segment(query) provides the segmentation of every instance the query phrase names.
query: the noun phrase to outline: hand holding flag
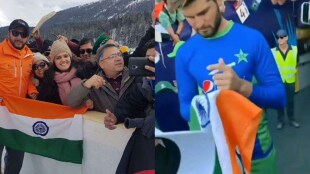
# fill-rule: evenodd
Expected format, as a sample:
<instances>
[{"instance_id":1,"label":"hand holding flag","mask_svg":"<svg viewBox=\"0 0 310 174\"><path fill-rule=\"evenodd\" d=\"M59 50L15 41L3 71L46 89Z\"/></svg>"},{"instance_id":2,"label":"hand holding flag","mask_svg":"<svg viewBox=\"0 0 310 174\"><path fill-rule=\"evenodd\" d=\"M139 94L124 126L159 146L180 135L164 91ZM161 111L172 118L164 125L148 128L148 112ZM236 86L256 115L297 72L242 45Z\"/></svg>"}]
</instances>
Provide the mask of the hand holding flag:
<instances>
[{"instance_id":1,"label":"hand holding flag","mask_svg":"<svg viewBox=\"0 0 310 174\"><path fill-rule=\"evenodd\" d=\"M107 109L106 110L106 114L108 114L104 117L104 121L105 127L111 130L112 130L116 128L116 125L115 125L117 121L117 119L115 115Z\"/></svg>"}]
</instances>

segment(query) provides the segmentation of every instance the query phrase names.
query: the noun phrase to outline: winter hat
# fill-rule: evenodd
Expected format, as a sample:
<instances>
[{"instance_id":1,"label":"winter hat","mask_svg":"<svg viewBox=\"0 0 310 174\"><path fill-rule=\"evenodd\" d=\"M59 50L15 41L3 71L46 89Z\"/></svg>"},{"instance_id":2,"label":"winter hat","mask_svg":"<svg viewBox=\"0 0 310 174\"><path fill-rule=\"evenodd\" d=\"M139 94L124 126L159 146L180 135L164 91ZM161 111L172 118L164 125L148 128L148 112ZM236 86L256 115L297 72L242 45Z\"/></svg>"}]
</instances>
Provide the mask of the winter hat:
<instances>
[{"instance_id":1,"label":"winter hat","mask_svg":"<svg viewBox=\"0 0 310 174\"><path fill-rule=\"evenodd\" d=\"M122 46L118 49L120 49L120 52L124 54L125 53L129 53L129 49L128 46Z\"/></svg>"},{"instance_id":2,"label":"winter hat","mask_svg":"<svg viewBox=\"0 0 310 174\"><path fill-rule=\"evenodd\" d=\"M45 56L40 53L34 53L34 55L33 64L40 60L42 60L48 62L50 61L45 57Z\"/></svg>"},{"instance_id":3,"label":"winter hat","mask_svg":"<svg viewBox=\"0 0 310 174\"><path fill-rule=\"evenodd\" d=\"M93 47L92 54L96 55L97 50L100 46L105 44L107 41L111 39L106 33L102 33L97 39Z\"/></svg>"},{"instance_id":4,"label":"winter hat","mask_svg":"<svg viewBox=\"0 0 310 174\"><path fill-rule=\"evenodd\" d=\"M51 51L50 54L50 58L52 63L54 59L54 58L61 53L64 52L68 53L72 59L72 53L70 49L66 43L62 41L58 40L56 40L52 45Z\"/></svg>"}]
</instances>

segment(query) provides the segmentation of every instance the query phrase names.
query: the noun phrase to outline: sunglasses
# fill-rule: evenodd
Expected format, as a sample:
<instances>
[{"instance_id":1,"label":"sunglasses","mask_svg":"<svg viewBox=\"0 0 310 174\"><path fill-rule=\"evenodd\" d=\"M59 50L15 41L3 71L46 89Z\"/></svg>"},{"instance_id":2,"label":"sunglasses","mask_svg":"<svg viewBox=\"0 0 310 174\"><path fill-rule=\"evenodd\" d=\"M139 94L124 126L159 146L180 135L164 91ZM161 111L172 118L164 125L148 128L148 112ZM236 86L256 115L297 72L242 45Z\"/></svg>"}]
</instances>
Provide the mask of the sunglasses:
<instances>
[{"instance_id":1,"label":"sunglasses","mask_svg":"<svg viewBox=\"0 0 310 174\"><path fill-rule=\"evenodd\" d=\"M286 37L287 36L278 36L278 39L282 39Z\"/></svg>"},{"instance_id":2,"label":"sunglasses","mask_svg":"<svg viewBox=\"0 0 310 174\"><path fill-rule=\"evenodd\" d=\"M32 68L34 71L40 68L42 69L46 67L44 66L48 65L44 62L42 62L37 65L34 64L32 67Z\"/></svg>"},{"instance_id":3,"label":"sunglasses","mask_svg":"<svg viewBox=\"0 0 310 174\"><path fill-rule=\"evenodd\" d=\"M18 37L19 34L22 38L24 38L28 37L28 34L25 32L20 32L15 30L11 30L11 32L14 37Z\"/></svg>"},{"instance_id":4,"label":"sunglasses","mask_svg":"<svg viewBox=\"0 0 310 174\"><path fill-rule=\"evenodd\" d=\"M115 53L105 58L102 58L101 61L108 59L114 59L118 57L123 57L122 53L120 52L116 53Z\"/></svg>"},{"instance_id":5,"label":"sunglasses","mask_svg":"<svg viewBox=\"0 0 310 174\"><path fill-rule=\"evenodd\" d=\"M44 54L45 57L46 55L46 57L50 55L50 51L46 51L42 54Z\"/></svg>"},{"instance_id":6,"label":"sunglasses","mask_svg":"<svg viewBox=\"0 0 310 174\"><path fill-rule=\"evenodd\" d=\"M89 54L92 52L92 49L88 48L89 49L82 49L80 50L80 54L85 54L85 51L88 55Z\"/></svg>"}]
</instances>

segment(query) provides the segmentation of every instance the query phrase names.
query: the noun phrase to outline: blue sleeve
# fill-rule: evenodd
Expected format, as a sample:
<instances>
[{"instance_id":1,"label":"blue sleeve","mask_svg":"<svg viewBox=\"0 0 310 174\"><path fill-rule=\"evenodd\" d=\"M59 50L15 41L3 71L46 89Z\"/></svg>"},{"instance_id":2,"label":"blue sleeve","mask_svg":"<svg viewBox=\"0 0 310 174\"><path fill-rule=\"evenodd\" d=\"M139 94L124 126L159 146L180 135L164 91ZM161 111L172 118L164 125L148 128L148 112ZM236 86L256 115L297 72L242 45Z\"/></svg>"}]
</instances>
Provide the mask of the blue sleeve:
<instances>
[{"instance_id":1,"label":"blue sleeve","mask_svg":"<svg viewBox=\"0 0 310 174\"><path fill-rule=\"evenodd\" d=\"M182 116L186 121L190 121L190 115L191 101L194 96L198 94L198 85L196 81L190 74L188 70L188 66L187 62L183 59L181 50L179 50L176 59L176 66L175 71L176 69L176 77L178 89L178 93L180 105L180 111Z\"/></svg>"},{"instance_id":2,"label":"blue sleeve","mask_svg":"<svg viewBox=\"0 0 310 174\"><path fill-rule=\"evenodd\" d=\"M283 108L286 104L286 95L284 86L278 69L274 58L269 46L263 36L259 33L258 44L256 47L256 54L254 63L255 71L255 76L259 84L254 84L252 93L249 100L253 101L257 105L263 108Z\"/></svg>"}]
</instances>

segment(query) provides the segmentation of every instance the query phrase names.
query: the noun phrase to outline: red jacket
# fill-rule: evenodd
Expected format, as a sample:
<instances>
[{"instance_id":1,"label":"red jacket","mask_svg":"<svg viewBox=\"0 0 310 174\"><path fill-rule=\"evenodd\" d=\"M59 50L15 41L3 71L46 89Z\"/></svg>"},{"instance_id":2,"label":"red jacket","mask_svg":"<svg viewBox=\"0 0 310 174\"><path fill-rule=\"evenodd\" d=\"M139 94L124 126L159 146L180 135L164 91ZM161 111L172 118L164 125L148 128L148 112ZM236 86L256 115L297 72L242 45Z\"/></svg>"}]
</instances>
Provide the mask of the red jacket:
<instances>
[{"instance_id":1,"label":"red jacket","mask_svg":"<svg viewBox=\"0 0 310 174\"><path fill-rule=\"evenodd\" d=\"M33 54L30 49L26 45L22 50L18 50L8 41L10 40L6 39L0 44L0 97L2 93L3 94L24 97L33 93L38 93L31 79L32 69Z\"/></svg>"}]
</instances>

